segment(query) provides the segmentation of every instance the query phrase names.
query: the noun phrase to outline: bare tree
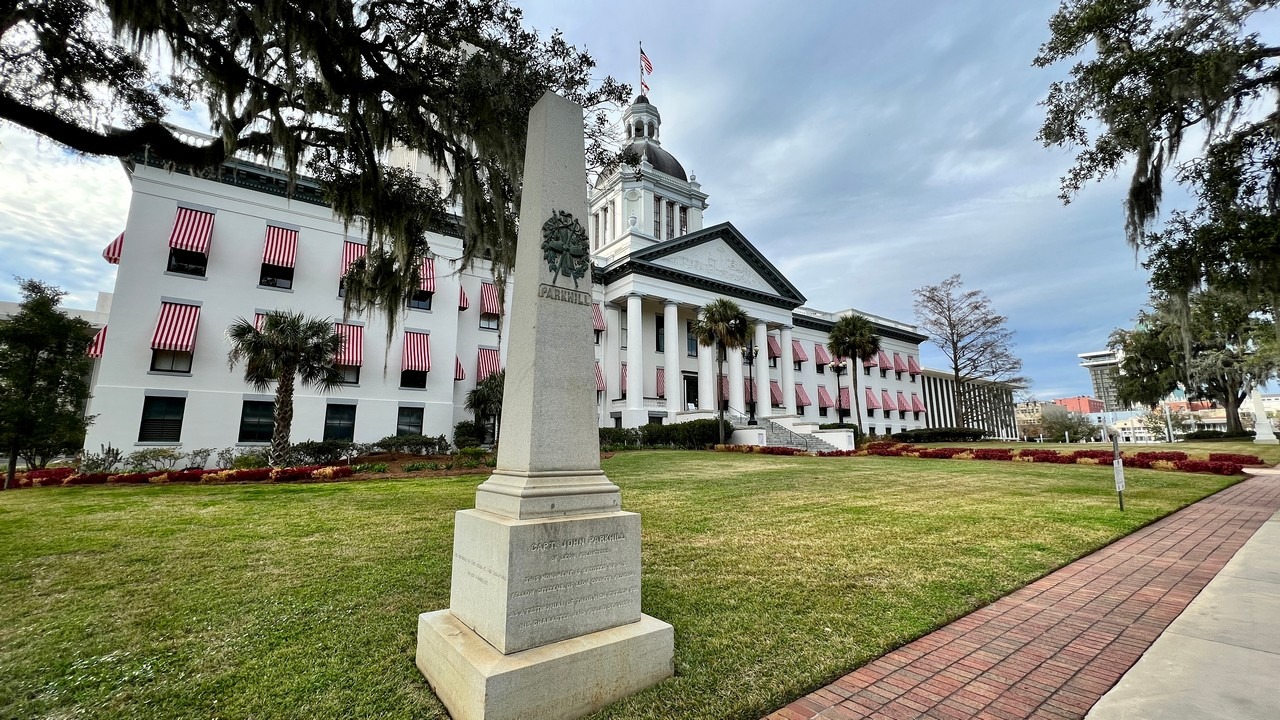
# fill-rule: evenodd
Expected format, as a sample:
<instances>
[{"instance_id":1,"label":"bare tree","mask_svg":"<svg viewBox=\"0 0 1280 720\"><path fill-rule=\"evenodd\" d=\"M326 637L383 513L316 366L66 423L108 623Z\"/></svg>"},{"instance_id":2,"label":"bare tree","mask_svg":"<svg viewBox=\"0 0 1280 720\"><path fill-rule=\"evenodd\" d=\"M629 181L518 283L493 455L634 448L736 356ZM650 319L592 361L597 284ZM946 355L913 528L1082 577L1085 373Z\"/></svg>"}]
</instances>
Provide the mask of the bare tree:
<instances>
[{"instance_id":1,"label":"bare tree","mask_svg":"<svg viewBox=\"0 0 1280 720\"><path fill-rule=\"evenodd\" d=\"M972 426L980 420L984 410L977 383L993 383L1016 388L1025 387L1027 380L1020 376L1022 362L1013 352L1013 331L1006 327L1007 317L995 313L986 294L979 290L963 291L961 277L956 273L939 284L916 289L914 307L920 326L948 359L956 387L952 423L956 427Z\"/></svg>"}]
</instances>

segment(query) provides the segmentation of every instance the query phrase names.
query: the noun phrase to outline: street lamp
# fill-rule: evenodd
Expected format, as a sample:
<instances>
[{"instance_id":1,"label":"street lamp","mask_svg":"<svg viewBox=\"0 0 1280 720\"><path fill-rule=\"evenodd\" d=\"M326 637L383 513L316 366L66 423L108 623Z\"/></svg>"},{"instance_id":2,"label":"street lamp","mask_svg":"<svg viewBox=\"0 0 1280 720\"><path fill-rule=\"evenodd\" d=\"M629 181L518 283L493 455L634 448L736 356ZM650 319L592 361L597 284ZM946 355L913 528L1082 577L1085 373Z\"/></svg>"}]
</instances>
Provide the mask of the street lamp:
<instances>
[{"instance_id":1,"label":"street lamp","mask_svg":"<svg viewBox=\"0 0 1280 720\"><path fill-rule=\"evenodd\" d=\"M840 374L848 365L847 361L840 359L835 360L829 366L835 375L837 386L836 406L837 408L837 419L838 423L843 424L843 412L845 408L841 408L841 399L842 395L840 381Z\"/></svg>"},{"instance_id":2,"label":"street lamp","mask_svg":"<svg viewBox=\"0 0 1280 720\"><path fill-rule=\"evenodd\" d=\"M746 355L749 371L749 393L750 397L754 398L756 390L756 386L754 380L754 368L755 360L758 354L759 348L755 347L752 340ZM757 425L755 414L756 400L750 399L747 403L749 413L748 422L749 426Z\"/></svg>"}]
</instances>

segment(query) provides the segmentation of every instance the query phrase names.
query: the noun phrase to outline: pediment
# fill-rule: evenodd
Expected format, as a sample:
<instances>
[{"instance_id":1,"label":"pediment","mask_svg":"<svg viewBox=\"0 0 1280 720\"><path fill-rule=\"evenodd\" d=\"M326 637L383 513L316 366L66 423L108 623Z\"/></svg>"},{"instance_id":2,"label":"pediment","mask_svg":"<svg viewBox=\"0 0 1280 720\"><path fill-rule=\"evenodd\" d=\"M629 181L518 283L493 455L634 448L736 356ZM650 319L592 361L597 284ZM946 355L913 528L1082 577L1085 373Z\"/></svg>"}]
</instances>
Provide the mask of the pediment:
<instances>
[{"instance_id":1,"label":"pediment","mask_svg":"<svg viewBox=\"0 0 1280 720\"><path fill-rule=\"evenodd\" d=\"M801 304L805 298L774 266L729 223L724 223L664 242L631 254L630 262L649 265L706 280L718 285L735 286Z\"/></svg>"}]
</instances>

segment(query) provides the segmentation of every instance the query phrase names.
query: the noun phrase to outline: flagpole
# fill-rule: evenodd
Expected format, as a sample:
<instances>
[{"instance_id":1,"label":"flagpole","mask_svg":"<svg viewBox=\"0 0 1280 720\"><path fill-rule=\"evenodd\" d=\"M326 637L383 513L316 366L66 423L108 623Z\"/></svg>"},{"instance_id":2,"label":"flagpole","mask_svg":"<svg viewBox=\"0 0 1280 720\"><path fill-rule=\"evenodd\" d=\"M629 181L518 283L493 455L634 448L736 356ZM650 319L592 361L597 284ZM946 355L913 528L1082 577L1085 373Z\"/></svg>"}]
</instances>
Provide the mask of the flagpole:
<instances>
[{"instance_id":1,"label":"flagpole","mask_svg":"<svg viewBox=\"0 0 1280 720\"><path fill-rule=\"evenodd\" d=\"M639 42L640 59L638 57L639 67L639 78L638 95L644 95L644 83L643 76L644 78L643 51L642 41Z\"/></svg>"}]
</instances>

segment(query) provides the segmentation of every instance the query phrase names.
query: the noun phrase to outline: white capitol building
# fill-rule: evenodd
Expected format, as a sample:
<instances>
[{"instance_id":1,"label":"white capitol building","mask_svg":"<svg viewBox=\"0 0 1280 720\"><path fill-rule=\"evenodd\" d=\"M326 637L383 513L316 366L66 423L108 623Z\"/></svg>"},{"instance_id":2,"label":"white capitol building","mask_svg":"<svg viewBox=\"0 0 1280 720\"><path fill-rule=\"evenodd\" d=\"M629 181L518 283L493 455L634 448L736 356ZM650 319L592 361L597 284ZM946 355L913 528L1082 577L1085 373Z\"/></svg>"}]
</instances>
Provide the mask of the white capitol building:
<instances>
[{"instance_id":1,"label":"white capitol building","mask_svg":"<svg viewBox=\"0 0 1280 720\"><path fill-rule=\"evenodd\" d=\"M420 288L405 310L388 345L382 317L343 317L339 278L367 241L337 220L314 182L300 179L290 198L284 172L239 158L200 176L170 171L162 160L137 157L124 161L132 192L126 228L103 254L119 268L105 326L95 341L88 447L181 446L184 450L268 444L273 396L256 393L244 382L241 368L228 368L226 330L234 320L281 308L334 319L347 341L341 358L349 384L325 395L298 387L292 440L338 438L369 442L401 432L451 436L454 423L472 418L463 401L479 378L523 359L507 356L497 294L488 262L462 267L462 238L448 231L428 236L433 255ZM624 133L643 161L599 179L588 192L593 272L596 374L598 420L601 426L630 427L714 417L717 379L714 352L691 339L688 330L700 307L717 298L732 298L752 319L757 360L749 365L742 350L729 351L723 379L729 415L744 427L735 440L760 443L770 440L810 445L816 435L841 448L850 434L818 431L818 423L837 422L837 406L851 408L850 389L858 393L863 429L877 434L951 425L952 383L948 374L921 367L919 345L927 339L911 325L851 309L832 313L804 307L805 297L730 222L703 225L708 196L659 141L659 111L642 95L624 112ZM872 320L884 350L869 364L850 362L838 378L826 349L827 332L840 315L857 312ZM990 387L986 430L1000 437L1015 437L1013 402L1008 390ZM763 430L745 429L744 417L753 406ZM400 158L422 173L434 171Z\"/></svg>"}]
</instances>

